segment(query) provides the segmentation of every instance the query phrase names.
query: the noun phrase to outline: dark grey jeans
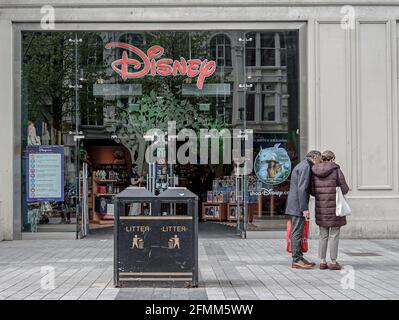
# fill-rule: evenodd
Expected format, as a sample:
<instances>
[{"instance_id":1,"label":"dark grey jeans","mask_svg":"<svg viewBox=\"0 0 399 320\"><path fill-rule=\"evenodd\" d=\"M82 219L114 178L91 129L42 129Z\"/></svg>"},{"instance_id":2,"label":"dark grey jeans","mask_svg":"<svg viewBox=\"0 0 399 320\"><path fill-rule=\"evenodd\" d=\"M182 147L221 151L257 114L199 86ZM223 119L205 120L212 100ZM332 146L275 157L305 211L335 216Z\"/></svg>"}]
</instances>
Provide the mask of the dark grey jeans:
<instances>
[{"instance_id":1,"label":"dark grey jeans","mask_svg":"<svg viewBox=\"0 0 399 320\"><path fill-rule=\"evenodd\" d=\"M301 248L302 236L304 227L305 219L303 216L291 216L291 246L292 256L293 262L297 262L303 259L303 252L302 254Z\"/></svg>"}]
</instances>

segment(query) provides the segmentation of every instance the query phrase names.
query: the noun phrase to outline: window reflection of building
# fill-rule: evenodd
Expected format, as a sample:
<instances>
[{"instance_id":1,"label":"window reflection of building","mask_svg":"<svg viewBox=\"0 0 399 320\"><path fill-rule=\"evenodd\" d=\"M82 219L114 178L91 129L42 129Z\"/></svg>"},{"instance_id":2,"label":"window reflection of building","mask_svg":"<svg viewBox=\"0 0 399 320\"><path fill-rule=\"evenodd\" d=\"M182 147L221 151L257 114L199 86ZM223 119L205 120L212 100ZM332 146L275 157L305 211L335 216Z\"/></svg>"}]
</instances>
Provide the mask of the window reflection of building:
<instances>
[{"instance_id":1,"label":"window reflection of building","mask_svg":"<svg viewBox=\"0 0 399 320\"><path fill-rule=\"evenodd\" d=\"M210 59L216 61L217 65L216 73L221 83L229 83L231 92L234 88L233 83L234 79L231 73L234 71L232 58L232 54L231 39L230 41L231 34L217 33L211 37L209 43L210 55ZM232 95L219 94L216 91L216 96L210 98L212 115L216 116L225 123L230 124L232 123L233 97Z\"/></svg>"},{"instance_id":2,"label":"window reflection of building","mask_svg":"<svg viewBox=\"0 0 399 320\"><path fill-rule=\"evenodd\" d=\"M99 35L90 33L85 35L81 45L79 61L80 63L80 84L83 86L79 92L79 99L81 118L81 125L86 126L103 126L103 99L93 96L92 80L93 81L97 79L86 79L89 73L91 78L95 73L102 68L99 67L104 63L104 39ZM97 78L101 78L99 74Z\"/></svg>"},{"instance_id":3,"label":"window reflection of building","mask_svg":"<svg viewBox=\"0 0 399 320\"><path fill-rule=\"evenodd\" d=\"M245 51L246 81L252 85L246 91L245 105L246 113L246 121L255 123L268 122L278 124L285 124L288 120L288 104L287 77L287 65L285 41L286 34L282 32L250 32L245 35L248 41L245 46ZM239 121L244 121L243 106L238 106Z\"/></svg>"},{"instance_id":4,"label":"window reflection of building","mask_svg":"<svg viewBox=\"0 0 399 320\"><path fill-rule=\"evenodd\" d=\"M144 34L136 33L131 33L125 32L127 33L123 33L116 37L117 42L127 43L138 47L143 50L142 46L146 43ZM126 50L118 47L115 51L115 57L119 57L118 58L122 57L122 53Z\"/></svg>"},{"instance_id":5,"label":"window reflection of building","mask_svg":"<svg viewBox=\"0 0 399 320\"><path fill-rule=\"evenodd\" d=\"M140 46L146 43L145 38L143 34L137 33L125 32L127 33L122 33L118 38L118 42L122 42L130 44L136 46Z\"/></svg>"},{"instance_id":6,"label":"window reflection of building","mask_svg":"<svg viewBox=\"0 0 399 320\"><path fill-rule=\"evenodd\" d=\"M221 67L232 66L231 51L231 42L229 38L225 35L223 34L219 34L214 36L213 36L210 42L210 46L211 56L214 61L216 61L218 67Z\"/></svg>"},{"instance_id":7,"label":"window reflection of building","mask_svg":"<svg viewBox=\"0 0 399 320\"><path fill-rule=\"evenodd\" d=\"M209 83L229 83L231 87L231 95L216 92L209 96L203 96L201 103L209 103L212 116L218 117L234 127L241 126L244 120L244 105L246 112L245 119L250 127L261 130L265 129L263 124L268 123L268 129L275 131L286 131L288 120L288 103L289 99L287 73L287 38L292 36L286 32L265 31L257 32L226 31L222 32L212 33L206 41L209 49L209 58L217 62L216 78ZM146 50L146 33L119 32L113 33L103 32L99 38L103 44L111 40L132 44ZM82 125L102 125L102 109L103 101L99 102L91 96L91 92L81 93L88 96L82 99L85 105L90 106L87 119L82 118ZM103 62L108 64L116 58L121 56L123 49L118 49L112 52L112 57L106 57L104 52ZM240 90L238 86L245 81L251 85L246 91ZM113 79L112 70L106 70L112 84L119 79ZM246 43L243 50L243 44L238 39L243 37L251 40ZM98 55L95 50L91 55L93 60ZM90 60L85 64L90 66ZM242 78L244 71L246 79ZM162 34L167 37L168 33ZM98 109L95 104L99 104Z\"/></svg>"}]
</instances>

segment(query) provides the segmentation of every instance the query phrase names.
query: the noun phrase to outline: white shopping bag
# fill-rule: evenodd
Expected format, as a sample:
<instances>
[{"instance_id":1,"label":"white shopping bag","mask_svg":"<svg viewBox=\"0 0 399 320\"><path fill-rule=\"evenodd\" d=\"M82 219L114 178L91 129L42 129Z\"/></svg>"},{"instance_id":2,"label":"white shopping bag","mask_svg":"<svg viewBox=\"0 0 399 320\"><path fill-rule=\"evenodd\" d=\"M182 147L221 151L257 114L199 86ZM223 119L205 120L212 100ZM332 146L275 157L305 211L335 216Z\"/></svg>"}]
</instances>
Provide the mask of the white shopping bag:
<instances>
[{"instance_id":1,"label":"white shopping bag","mask_svg":"<svg viewBox=\"0 0 399 320\"><path fill-rule=\"evenodd\" d=\"M336 189L336 216L342 217L345 216L349 216L351 213L351 209L348 204L344 196L340 187L341 186L337 186Z\"/></svg>"}]
</instances>

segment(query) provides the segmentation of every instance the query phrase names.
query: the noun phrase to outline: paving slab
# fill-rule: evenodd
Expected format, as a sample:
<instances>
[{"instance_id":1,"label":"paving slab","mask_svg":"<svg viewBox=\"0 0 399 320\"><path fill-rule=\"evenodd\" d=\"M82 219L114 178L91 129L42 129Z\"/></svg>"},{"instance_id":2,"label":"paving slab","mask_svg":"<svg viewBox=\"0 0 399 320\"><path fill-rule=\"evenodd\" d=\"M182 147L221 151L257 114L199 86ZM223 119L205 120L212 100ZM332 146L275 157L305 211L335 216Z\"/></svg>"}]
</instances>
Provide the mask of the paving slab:
<instances>
[{"instance_id":1,"label":"paving slab","mask_svg":"<svg viewBox=\"0 0 399 320\"><path fill-rule=\"evenodd\" d=\"M200 283L198 288L114 288L113 283L113 238L89 237L81 240L63 239L23 240L7 242L0 242L0 299L53 300L61 299L66 300L88 299L111 300L117 299L138 300L236 300L241 299L282 300L334 300L399 299L399 242L394 239L344 239L340 241L339 261L345 267L343 271L320 270L316 267L311 270L294 270L290 268L290 257L285 251L285 239L268 237L263 239L256 237L249 239L240 239L231 232L225 235L219 233L215 238L208 232L199 237L199 277ZM317 240L310 240L310 249L306 256L310 260L317 262ZM47 277L54 277L53 288ZM48 272L53 270L53 276Z\"/></svg>"}]
</instances>

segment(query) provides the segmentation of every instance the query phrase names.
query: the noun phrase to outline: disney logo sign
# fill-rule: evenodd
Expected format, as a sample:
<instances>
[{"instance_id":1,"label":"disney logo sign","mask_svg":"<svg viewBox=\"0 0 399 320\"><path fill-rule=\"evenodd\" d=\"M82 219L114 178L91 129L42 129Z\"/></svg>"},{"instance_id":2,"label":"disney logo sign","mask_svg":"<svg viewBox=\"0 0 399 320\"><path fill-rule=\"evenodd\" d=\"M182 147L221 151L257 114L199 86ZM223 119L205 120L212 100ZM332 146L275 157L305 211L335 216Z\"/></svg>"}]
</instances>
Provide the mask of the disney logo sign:
<instances>
[{"instance_id":1,"label":"disney logo sign","mask_svg":"<svg viewBox=\"0 0 399 320\"><path fill-rule=\"evenodd\" d=\"M155 45L149 48L146 53L134 46L126 43L118 42L111 42L105 45L105 49L119 48L126 49L122 54L122 58L114 61L111 64L112 69L120 75L125 80L129 78L139 78L149 74L153 76L185 75L190 78L198 77L197 80L197 88L202 90L205 79L213 74L216 69L216 62L212 60L191 59L187 60L181 56L179 60L174 60L167 58L161 58L164 53L164 48L158 45ZM138 56L139 59L132 58L128 56L128 51L133 53ZM132 71L130 67L132 67L137 71Z\"/></svg>"},{"instance_id":2,"label":"disney logo sign","mask_svg":"<svg viewBox=\"0 0 399 320\"><path fill-rule=\"evenodd\" d=\"M259 191L250 192L250 195L255 195L260 196L258 195L271 196L278 196L276 197L288 196L288 191L281 191L270 189L263 188L261 189L263 190Z\"/></svg>"}]
</instances>

